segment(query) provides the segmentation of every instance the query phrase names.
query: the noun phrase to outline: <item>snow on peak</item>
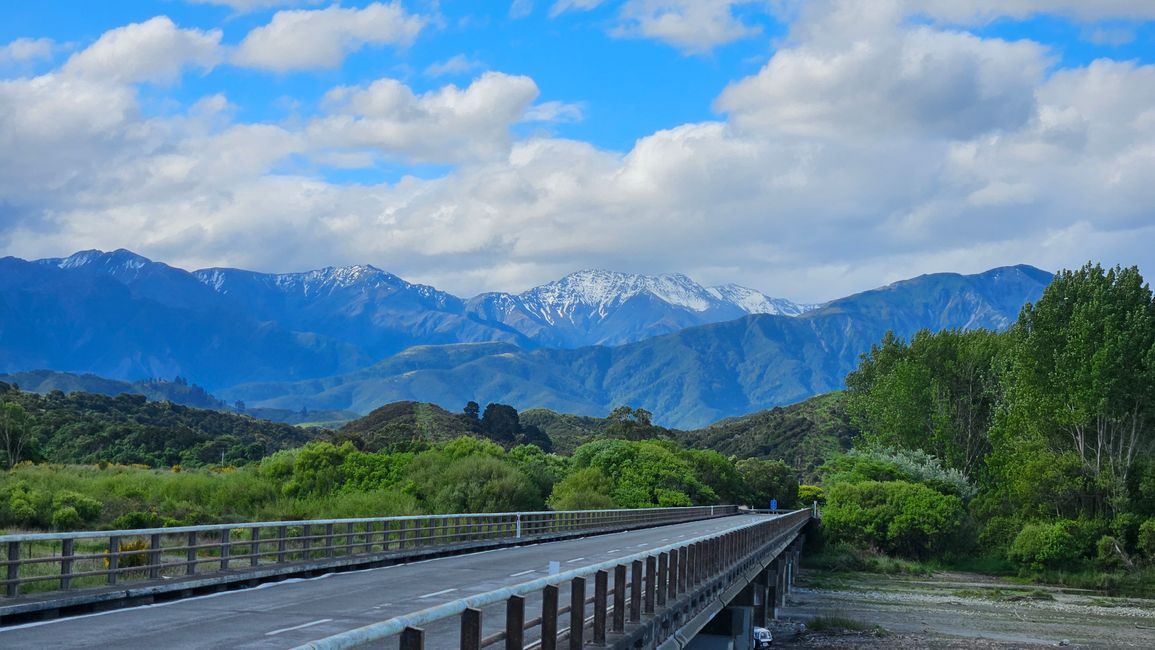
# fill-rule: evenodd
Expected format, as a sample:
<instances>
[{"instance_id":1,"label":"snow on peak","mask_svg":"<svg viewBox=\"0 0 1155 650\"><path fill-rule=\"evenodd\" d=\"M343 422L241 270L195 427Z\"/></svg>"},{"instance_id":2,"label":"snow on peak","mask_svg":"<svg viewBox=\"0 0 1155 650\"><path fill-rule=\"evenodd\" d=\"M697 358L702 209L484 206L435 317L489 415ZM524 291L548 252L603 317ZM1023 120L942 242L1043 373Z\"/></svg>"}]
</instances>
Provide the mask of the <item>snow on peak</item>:
<instances>
[{"instance_id":1,"label":"snow on peak","mask_svg":"<svg viewBox=\"0 0 1155 650\"><path fill-rule=\"evenodd\" d=\"M78 252L66 258L50 260L61 269L75 269L90 266L100 265L110 270L121 269L135 271L151 263L151 260L124 249L119 249L109 253L95 249Z\"/></svg>"},{"instance_id":2,"label":"snow on peak","mask_svg":"<svg viewBox=\"0 0 1155 650\"><path fill-rule=\"evenodd\" d=\"M708 292L719 300L729 303L750 314L766 314L790 316L796 316L814 307L810 305L801 305L782 298L773 298L755 290L735 284L727 284L708 288Z\"/></svg>"},{"instance_id":3,"label":"snow on peak","mask_svg":"<svg viewBox=\"0 0 1155 650\"><path fill-rule=\"evenodd\" d=\"M610 306L622 303L638 295L649 294L667 303L697 312L705 311L714 306L712 298L705 288L684 275L672 274L649 276L600 270L583 270L566 276L557 281L530 290L520 295L528 302L534 302L552 313L571 313L578 305L594 307L601 311Z\"/></svg>"}]
</instances>

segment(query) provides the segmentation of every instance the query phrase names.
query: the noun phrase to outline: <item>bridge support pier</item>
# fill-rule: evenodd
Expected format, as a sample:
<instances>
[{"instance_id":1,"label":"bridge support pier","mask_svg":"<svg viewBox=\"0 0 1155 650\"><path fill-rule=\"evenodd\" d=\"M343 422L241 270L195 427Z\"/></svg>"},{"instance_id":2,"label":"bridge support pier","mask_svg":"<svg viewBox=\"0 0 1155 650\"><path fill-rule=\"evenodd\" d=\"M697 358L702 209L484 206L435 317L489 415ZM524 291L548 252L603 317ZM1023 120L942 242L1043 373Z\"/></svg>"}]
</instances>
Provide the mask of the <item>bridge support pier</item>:
<instances>
[{"instance_id":1,"label":"bridge support pier","mask_svg":"<svg viewBox=\"0 0 1155 650\"><path fill-rule=\"evenodd\" d=\"M754 607L745 605L731 605L720 610L703 629L685 646L685 650L750 650L754 623Z\"/></svg>"}]
</instances>

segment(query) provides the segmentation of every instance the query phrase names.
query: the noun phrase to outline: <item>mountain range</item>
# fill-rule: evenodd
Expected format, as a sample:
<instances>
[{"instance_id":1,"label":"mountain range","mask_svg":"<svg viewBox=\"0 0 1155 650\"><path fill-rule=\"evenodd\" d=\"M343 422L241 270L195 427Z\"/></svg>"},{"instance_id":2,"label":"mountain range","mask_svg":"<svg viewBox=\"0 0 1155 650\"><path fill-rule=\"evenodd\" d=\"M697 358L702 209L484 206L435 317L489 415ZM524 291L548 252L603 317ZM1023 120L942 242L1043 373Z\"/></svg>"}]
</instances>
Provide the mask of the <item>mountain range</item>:
<instances>
[{"instance_id":1,"label":"mountain range","mask_svg":"<svg viewBox=\"0 0 1155 650\"><path fill-rule=\"evenodd\" d=\"M923 276L817 306L800 305L739 286L703 287L683 275L645 276L586 270L519 294L487 293L466 300L368 266L329 268L304 273L272 274L221 268L189 272L122 251L85 251L68 257L39 260L0 259L0 373L45 368L128 380L183 375L229 401L242 400L251 408L369 411L383 403L401 400L430 401L453 409L473 399L601 416L621 403L645 407L665 426L689 427L798 400L839 387L860 356L889 329L905 337L922 328L1006 328L1024 303L1038 298L1052 276L1030 266L1004 267L976 275L938 274Z\"/></svg>"}]
</instances>

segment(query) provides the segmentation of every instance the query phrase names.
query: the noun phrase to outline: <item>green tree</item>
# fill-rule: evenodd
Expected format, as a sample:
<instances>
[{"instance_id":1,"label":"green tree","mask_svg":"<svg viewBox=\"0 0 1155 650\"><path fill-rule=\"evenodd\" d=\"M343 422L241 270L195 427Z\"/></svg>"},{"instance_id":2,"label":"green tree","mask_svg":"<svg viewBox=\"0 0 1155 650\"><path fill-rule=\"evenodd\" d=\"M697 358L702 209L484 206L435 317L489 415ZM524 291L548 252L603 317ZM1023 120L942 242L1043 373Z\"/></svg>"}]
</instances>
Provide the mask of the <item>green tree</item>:
<instances>
[{"instance_id":1,"label":"green tree","mask_svg":"<svg viewBox=\"0 0 1155 650\"><path fill-rule=\"evenodd\" d=\"M7 465L10 469L19 463L26 448L32 441L32 426L31 419L21 404L14 402L6 402L0 406L0 438L6 455Z\"/></svg>"},{"instance_id":2,"label":"green tree","mask_svg":"<svg viewBox=\"0 0 1155 650\"><path fill-rule=\"evenodd\" d=\"M1142 454L1148 453L1155 443L1155 299L1135 267L1106 269L1089 263L1077 271L1060 271L1037 303L1024 308L1014 332L1015 346L1007 399L1008 418L1023 428L1010 436L1013 445L1021 435L1034 436L1052 453L1073 453L1099 493L1099 500L1116 511L1126 507L1128 479Z\"/></svg>"},{"instance_id":3,"label":"green tree","mask_svg":"<svg viewBox=\"0 0 1155 650\"><path fill-rule=\"evenodd\" d=\"M797 472L784 462L776 460L752 459L739 460L735 466L745 488L744 502L752 507L759 508L768 508L772 499L777 500L779 508L792 508L797 505L799 488Z\"/></svg>"}]
</instances>

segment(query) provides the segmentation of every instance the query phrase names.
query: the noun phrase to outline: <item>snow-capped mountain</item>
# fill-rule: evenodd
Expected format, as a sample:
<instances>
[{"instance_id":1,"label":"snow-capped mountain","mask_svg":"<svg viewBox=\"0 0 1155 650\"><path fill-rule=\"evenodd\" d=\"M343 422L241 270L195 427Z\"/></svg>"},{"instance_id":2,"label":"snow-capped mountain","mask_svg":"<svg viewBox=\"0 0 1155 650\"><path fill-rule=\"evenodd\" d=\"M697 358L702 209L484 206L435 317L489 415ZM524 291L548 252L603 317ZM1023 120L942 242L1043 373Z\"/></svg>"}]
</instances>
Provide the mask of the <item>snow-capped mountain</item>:
<instances>
[{"instance_id":1,"label":"snow-capped mountain","mask_svg":"<svg viewBox=\"0 0 1155 650\"><path fill-rule=\"evenodd\" d=\"M681 273L652 276L597 270L583 270L517 295L501 293L482 294L468 301L467 310L481 320L500 323L515 329L541 344L559 347L579 347L583 345L611 345L630 342L692 326L731 320L750 314L798 315L808 308L783 299L771 298L757 291L736 285L706 288Z\"/></svg>"}]
</instances>

